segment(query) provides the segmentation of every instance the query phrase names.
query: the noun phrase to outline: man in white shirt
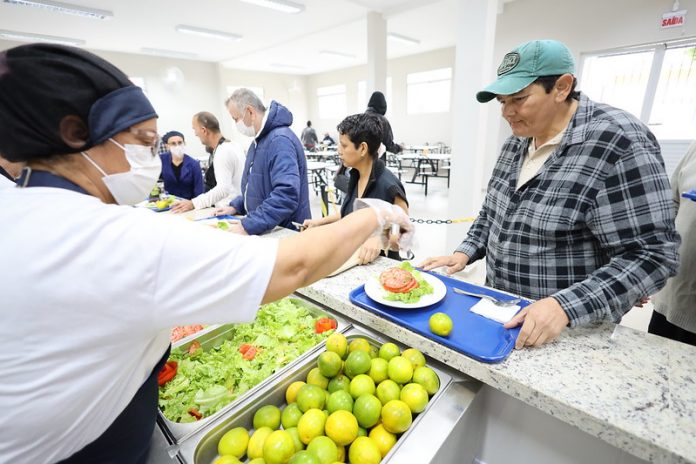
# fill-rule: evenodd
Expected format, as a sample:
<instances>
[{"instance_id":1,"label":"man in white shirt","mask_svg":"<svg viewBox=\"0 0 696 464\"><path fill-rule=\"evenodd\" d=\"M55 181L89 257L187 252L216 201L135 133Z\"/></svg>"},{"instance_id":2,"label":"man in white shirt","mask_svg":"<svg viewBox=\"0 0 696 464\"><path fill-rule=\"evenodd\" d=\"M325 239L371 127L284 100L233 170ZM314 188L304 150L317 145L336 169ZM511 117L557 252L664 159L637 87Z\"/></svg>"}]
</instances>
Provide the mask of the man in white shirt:
<instances>
[{"instance_id":1,"label":"man in white shirt","mask_svg":"<svg viewBox=\"0 0 696 464\"><path fill-rule=\"evenodd\" d=\"M178 213L215 206L223 206L228 204L230 200L241 194L241 181L245 160L244 151L240 145L236 142L225 139L220 132L219 122L215 116L208 112L200 112L193 116L192 125L195 134L211 153L211 161L205 176L206 192L190 200L183 200L173 204L172 211Z\"/></svg>"}]
</instances>

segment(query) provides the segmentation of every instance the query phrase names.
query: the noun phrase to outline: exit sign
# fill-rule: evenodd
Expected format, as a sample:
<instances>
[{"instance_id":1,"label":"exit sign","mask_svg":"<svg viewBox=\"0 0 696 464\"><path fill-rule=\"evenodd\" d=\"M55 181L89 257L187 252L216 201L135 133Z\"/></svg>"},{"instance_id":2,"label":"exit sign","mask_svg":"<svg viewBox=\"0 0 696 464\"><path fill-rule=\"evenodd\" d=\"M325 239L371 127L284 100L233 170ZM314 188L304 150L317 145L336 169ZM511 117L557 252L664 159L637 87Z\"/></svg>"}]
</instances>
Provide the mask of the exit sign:
<instances>
[{"instance_id":1,"label":"exit sign","mask_svg":"<svg viewBox=\"0 0 696 464\"><path fill-rule=\"evenodd\" d=\"M661 28L670 28L683 26L686 18L687 10L681 10L679 11L675 11L663 14L661 21Z\"/></svg>"}]
</instances>

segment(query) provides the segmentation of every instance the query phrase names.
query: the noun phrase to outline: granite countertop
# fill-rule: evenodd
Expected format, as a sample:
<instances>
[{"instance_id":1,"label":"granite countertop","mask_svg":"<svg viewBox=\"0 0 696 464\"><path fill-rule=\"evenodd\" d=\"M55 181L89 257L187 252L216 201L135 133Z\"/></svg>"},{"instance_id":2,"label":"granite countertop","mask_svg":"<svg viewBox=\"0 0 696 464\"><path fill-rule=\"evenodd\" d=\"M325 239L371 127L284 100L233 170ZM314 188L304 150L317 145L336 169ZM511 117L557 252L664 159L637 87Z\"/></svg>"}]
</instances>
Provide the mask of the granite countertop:
<instances>
[{"instance_id":1,"label":"granite countertop","mask_svg":"<svg viewBox=\"0 0 696 464\"><path fill-rule=\"evenodd\" d=\"M356 267L332 278L326 278L297 292L349 318L410 346L416 347L428 355L460 371L640 458L659 463L696 463L696 348L609 322L584 328L567 329L556 342L537 348L514 350L504 362L497 364L482 363L441 345L350 303L348 296L349 292L386 268L394 265L394 261L380 257L370 265ZM280 230L269 235L279 238L296 232Z\"/></svg>"}]
</instances>

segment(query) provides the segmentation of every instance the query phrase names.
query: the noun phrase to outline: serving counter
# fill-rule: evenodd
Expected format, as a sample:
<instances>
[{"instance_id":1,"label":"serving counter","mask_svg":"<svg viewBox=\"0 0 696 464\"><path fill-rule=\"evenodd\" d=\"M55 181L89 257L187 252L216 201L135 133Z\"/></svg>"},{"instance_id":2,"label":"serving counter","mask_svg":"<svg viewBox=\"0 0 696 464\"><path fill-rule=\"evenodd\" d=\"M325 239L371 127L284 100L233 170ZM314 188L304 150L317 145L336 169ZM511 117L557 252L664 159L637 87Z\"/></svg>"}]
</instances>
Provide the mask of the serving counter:
<instances>
[{"instance_id":1,"label":"serving counter","mask_svg":"<svg viewBox=\"0 0 696 464\"><path fill-rule=\"evenodd\" d=\"M384 257L368 265L355 267L334 277L323 279L305 288L299 289L297 293L344 317L356 327L363 327L408 346L412 346L466 378L476 379L482 387L474 394L469 392L466 409L453 405L457 415L440 448L429 462L493 463L500 462L570 463L609 462L632 464L647 461L661 463L696 463L696 347L680 343L607 322L583 328L566 329L557 341L540 347L513 351L507 359L497 364L482 363L354 305L349 300L349 292L396 263ZM169 451L174 460L163 454L159 442L159 452L151 454L150 463L174 462L180 459ZM279 238L296 233L285 229L278 229L267 236ZM420 446L421 441L412 440L409 446ZM403 462L397 458L389 462Z\"/></svg>"},{"instance_id":2,"label":"serving counter","mask_svg":"<svg viewBox=\"0 0 696 464\"><path fill-rule=\"evenodd\" d=\"M337 276L321 280L297 292L342 315L404 344L418 348L425 354L491 387L638 458L659 463L696 463L696 348L609 322L584 328L566 329L556 342L537 348L516 349L504 362L497 364L481 363L379 317L350 303L348 293L395 262L380 257L370 265L356 267ZM279 237L295 233L287 230L278 230L269 235Z\"/></svg>"}]
</instances>

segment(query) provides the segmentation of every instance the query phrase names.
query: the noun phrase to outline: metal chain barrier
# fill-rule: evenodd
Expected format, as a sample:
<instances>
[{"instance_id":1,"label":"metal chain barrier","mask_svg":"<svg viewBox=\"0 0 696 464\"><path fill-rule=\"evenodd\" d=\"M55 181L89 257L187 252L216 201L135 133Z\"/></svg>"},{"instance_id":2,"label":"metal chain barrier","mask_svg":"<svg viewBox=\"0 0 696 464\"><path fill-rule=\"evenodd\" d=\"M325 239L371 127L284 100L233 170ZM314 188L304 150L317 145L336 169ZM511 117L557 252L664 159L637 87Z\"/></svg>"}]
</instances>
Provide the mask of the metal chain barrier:
<instances>
[{"instance_id":1,"label":"metal chain barrier","mask_svg":"<svg viewBox=\"0 0 696 464\"><path fill-rule=\"evenodd\" d=\"M477 217L463 217L465 218L449 219L426 219L410 218L411 222L419 224L437 224L435 225L444 224L452 224L468 222L473 222Z\"/></svg>"}]
</instances>

